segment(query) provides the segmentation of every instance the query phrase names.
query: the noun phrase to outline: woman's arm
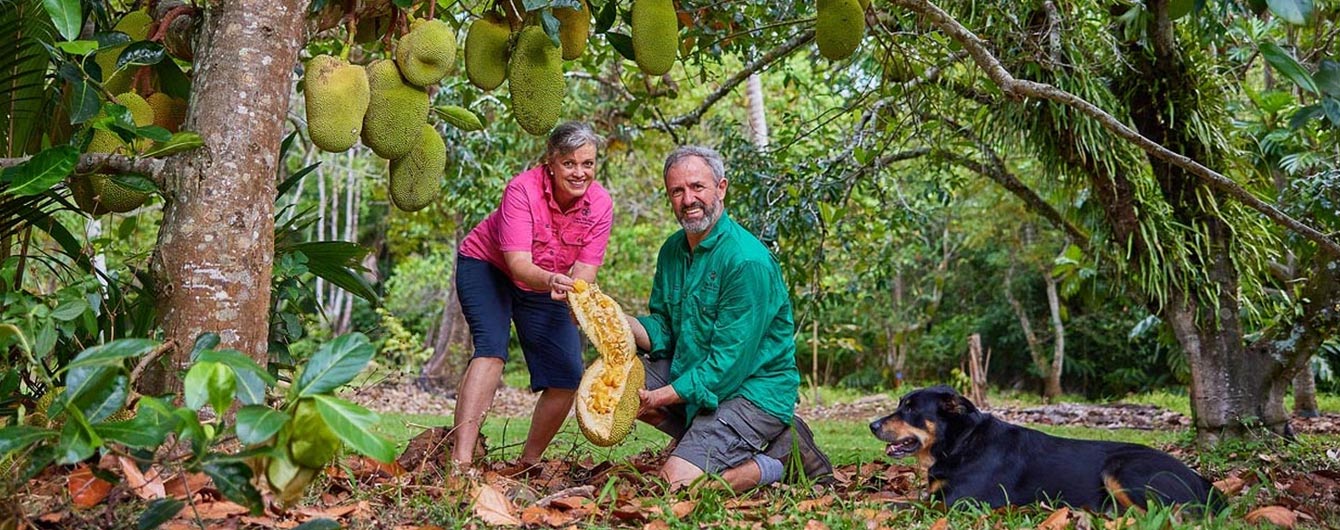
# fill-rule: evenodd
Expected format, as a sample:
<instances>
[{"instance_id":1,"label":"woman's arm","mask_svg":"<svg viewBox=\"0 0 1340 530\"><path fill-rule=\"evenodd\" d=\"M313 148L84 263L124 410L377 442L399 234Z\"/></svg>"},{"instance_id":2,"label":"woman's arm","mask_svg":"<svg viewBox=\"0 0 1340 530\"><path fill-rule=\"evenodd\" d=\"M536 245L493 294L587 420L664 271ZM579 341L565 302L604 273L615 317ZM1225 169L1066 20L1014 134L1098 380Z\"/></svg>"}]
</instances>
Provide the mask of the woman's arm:
<instances>
[{"instance_id":1,"label":"woman's arm","mask_svg":"<svg viewBox=\"0 0 1340 530\"><path fill-rule=\"evenodd\" d=\"M508 251L503 253L504 259L512 276L532 289L539 291L553 291L566 293L566 291L571 289L572 278L567 275L547 271L534 264L531 252L523 251Z\"/></svg>"}]
</instances>

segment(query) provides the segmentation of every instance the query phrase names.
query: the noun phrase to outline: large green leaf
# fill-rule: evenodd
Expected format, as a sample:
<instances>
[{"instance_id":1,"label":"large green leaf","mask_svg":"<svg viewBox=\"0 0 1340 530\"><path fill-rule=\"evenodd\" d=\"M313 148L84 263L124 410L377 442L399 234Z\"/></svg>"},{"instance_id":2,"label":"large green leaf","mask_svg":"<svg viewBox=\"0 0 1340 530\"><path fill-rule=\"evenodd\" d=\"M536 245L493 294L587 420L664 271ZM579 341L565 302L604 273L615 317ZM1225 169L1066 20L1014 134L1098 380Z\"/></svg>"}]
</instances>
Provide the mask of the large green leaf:
<instances>
[{"instance_id":1,"label":"large green leaf","mask_svg":"<svg viewBox=\"0 0 1340 530\"><path fill-rule=\"evenodd\" d=\"M355 332L338 337L322 345L312 356L304 367L293 388L294 397L308 397L331 391L349 382L367 365L375 351L365 334Z\"/></svg>"},{"instance_id":2,"label":"large green leaf","mask_svg":"<svg viewBox=\"0 0 1340 530\"><path fill-rule=\"evenodd\" d=\"M175 517L185 506L185 502L174 498L166 498L153 500L147 509L141 513L137 521L137 530L153 530Z\"/></svg>"},{"instance_id":3,"label":"large green leaf","mask_svg":"<svg viewBox=\"0 0 1340 530\"><path fill-rule=\"evenodd\" d=\"M1305 25L1311 16L1314 9L1313 0L1267 0L1270 11L1276 15L1294 25Z\"/></svg>"},{"instance_id":4,"label":"large green leaf","mask_svg":"<svg viewBox=\"0 0 1340 530\"><path fill-rule=\"evenodd\" d=\"M1329 59L1325 59L1320 62L1317 72L1312 77L1322 92L1332 97L1340 98L1340 62Z\"/></svg>"},{"instance_id":5,"label":"large green leaf","mask_svg":"<svg viewBox=\"0 0 1340 530\"><path fill-rule=\"evenodd\" d=\"M236 396L244 405L263 404L268 386L276 384L276 380L270 373L244 354L235 350L205 350L199 354L198 360L214 362L227 366L234 372L237 380Z\"/></svg>"},{"instance_id":6,"label":"large green leaf","mask_svg":"<svg viewBox=\"0 0 1340 530\"><path fill-rule=\"evenodd\" d=\"M66 145L46 149L21 164L7 168L0 174L0 183L8 183L8 192L16 196L26 196L44 193L67 176L74 169L79 157L79 149Z\"/></svg>"},{"instance_id":7,"label":"large green leaf","mask_svg":"<svg viewBox=\"0 0 1340 530\"><path fill-rule=\"evenodd\" d=\"M82 24L81 0L42 0L43 6L51 17L55 26L63 37L67 40L74 40L78 38Z\"/></svg>"},{"instance_id":8,"label":"large green leaf","mask_svg":"<svg viewBox=\"0 0 1340 530\"><path fill-rule=\"evenodd\" d=\"M118 69L124 68L128 65L140 65L145 66L158 64L168 56L162 44L150 41L139 41L128 45L119 55L116 64Z\"/></svg>"},{"instance_id":9,"label":"large green leaf","mask_svg":"<svg viewBox=\"0 0 1340 530\"><path fill-rule=\"evenodd\" d=\"M329 428L346 444L359 453L384 462L389 462L395 459L395 447L392 442L371 432L372 427L379 422L378 416L371 411L356 404L328 395L316 395L314 398L317 409Z\"/></svg>"},{"instance_id":10,"label":"large green leaf","mask_svg":"<svg viewBox=\"0 0 1340 530\"><path fill-rule=\"evenodd\" d=\"M378 297L374 288L360 273L363 269L360 259L368 253L368 249L355 243L343 241L318 241L295 244L287 247L288 250L302 252L308 259L307 267L312 273L373 304L378 304Z\"/></svg>"},{"instance_id":11,"label":"large green leaf","mask_svg":"<svg viewBox=\"0 0 1340 530\"><path fill-rule=\"evenodd\" d=\"M238 439L245 444L250 445L260 444L268 440L282 428L289 418L287 414L263 405L249 405L239 409L236 415L236 428Z\"/></svg>"},{"instance_id":12,"label":"large green leaf","mask_svg":"<svg viewBox=\"0 0 1340 530\"><path fill-rule=\"evenodd\" d=\"M3 81L0 91L0 157L17 157L38 152L44 133L54 124L48 118L52 109L58 102L58 93L54 84L46 81L50 57L43 45L58 40L50 17L37 0L0 0L0 77Z\"/></svg>"},{"instance_id":13,"label":"large green leaf","mask_svg":"<svg viewBox=\"0 0 1340 530\"><path fill-rule=\"evenodd\" d=\"M65 421L57 447L57 461L61 464L73 464L84 460L90 457L102 443L101 439L94 433L85 427L82 421Z\"/></svg>"},{"instance_id":14,"label":"large green leaf","mask_svg":"<svg viewBox=\"0 0 1340 530\"><path fill-rule=\"evenodd\" d=\"M1319 94L1318 87L1311 75L1297 61L1290 53L1273 42L1262 42L1259 47L1263 56L1273 67L1299 87L1314 94Z\"/></svg>"},{"instance_id":15,"label":"large green leaf","mask_svg":"<svg viewBox=\"0 0 1340 530\"><path fill-rule=\"evenodd\" d=\"M126 358L138 356L148 352L157 346L159 342L149 339L134 338L130 339L120 339L101 345L86 349L65 367L71 372L81 369L94 367L121 366L121 361Z\"/></svg>"},{"instance_id":16,"label":"large green leaf","mask_svg":"<svg viewBox=\"0 0 1340 530\"><path fill-rule=\"evenodd\" d=\"M169 421L173 416L163 416L150 412L138 414L130 420L118 422L102 423L93 426L93 430L106 441L116 442L132 448L149 449L155 448L163 443L166 438L175 428L175 421Z\"/></svg>"},{"instance_id":17,"label":"large green leaf","mask_svg":"<svg viewBox=\"0 0 1340 530\"><path fill-rule=\"evenodd\" d=\"M214 485L225 497L234 502L249 508L252 515L260 515L264 507L260 493L251 483L252 473L251 468L242 462L211 462L204 465L204 472L213 479Z\"/></svg>"},{"instance_id":18,"label":"large green leaf","mask_svg":"<svg viewBox=\"0 0 1340 530\"><path fill-rule=\"evenodd\" d=\"M66 388L48 411L48 416L54 416L72 405L91 423L96 423L120 410L125 404L129 391L128 378L123 369L101 366L99 367L85 367L71 371L66 379Z\"/></svg>"},{"instance_id":19,"label":"large green leaf","mask_svg":"<svg viewBox=\"0 0 1340 530\"><path fill-rule=\"evenodd\" d=\"M173 133L167 141L161 142L157 142L148 150L141 155L145 157L160 157L196 149L204 145L204 139L194 132L188 131L180 131L182 132Z\"/></svg>"},{"instance_id":20,"label":"large green leaf","mask_svg":"<svg viewBox=\"0 0 1340 530\"><path fill-rule=\"evenodd\" d=\"M212 405L217 414L221 414L225 412L232 401L236 386L236 380L232 369L220 363L209 361L199 361L190 368L184 380L184 400L187 407L193 410L198 410L206 404Z\"/></svg>"},{"instance_id":21,"label":"large green leaf","mask_svg":"<svg viewBox=\"0 0 1340 530\"><path fill-rule=\"evenodd\" d=\"M54 431L26 425L18 425L0 428L0 458L10 453L24 448L43 439L55 437L58 433Z\"/></svg>"}]
</instances>

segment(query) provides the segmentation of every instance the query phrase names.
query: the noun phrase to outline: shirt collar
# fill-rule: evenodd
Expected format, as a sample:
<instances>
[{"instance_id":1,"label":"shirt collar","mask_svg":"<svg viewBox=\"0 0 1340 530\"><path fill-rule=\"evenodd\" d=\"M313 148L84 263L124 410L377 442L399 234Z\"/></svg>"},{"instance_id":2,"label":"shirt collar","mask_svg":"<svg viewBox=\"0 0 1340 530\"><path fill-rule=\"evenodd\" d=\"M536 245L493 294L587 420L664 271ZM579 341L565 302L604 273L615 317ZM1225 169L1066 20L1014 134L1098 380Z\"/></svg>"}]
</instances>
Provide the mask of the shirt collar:
<instances>
[{"instance_id":1,"label":"shirt collar","mask_svg":"<svg viewBox=\"0 0 1340 530\"><path fill-rule=\"evenodd\" d=\"M721 216L714 225L708 235L703 240L699 242L695 251L700 250L711 250L715 245L735 223L731 218L727 212L723 210Z\"/></svg>"}]
</instances>

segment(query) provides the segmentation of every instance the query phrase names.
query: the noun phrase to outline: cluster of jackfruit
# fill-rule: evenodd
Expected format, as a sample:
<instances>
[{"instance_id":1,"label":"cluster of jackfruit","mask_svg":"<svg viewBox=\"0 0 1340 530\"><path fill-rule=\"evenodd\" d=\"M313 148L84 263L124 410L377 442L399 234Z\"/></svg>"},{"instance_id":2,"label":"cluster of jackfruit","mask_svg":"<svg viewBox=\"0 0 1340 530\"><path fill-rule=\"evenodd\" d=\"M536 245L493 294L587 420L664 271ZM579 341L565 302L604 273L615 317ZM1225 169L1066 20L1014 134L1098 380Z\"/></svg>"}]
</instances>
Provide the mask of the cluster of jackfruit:
<instances>
[{"instance_id":1,"label":"cluster of jackfruit","mask_svg":"<svg viewBox=\"0 0 1340 530\"><path fill-rule=\"evenodd\" d=\"M76 205L82 210L95 216L110 212L123 213L134 210L145 203L150 194L121 185L107 174L71 175L67 182ZM160 124L159 111L162 115L161 125L171 125L171 131L180 128L180 121L173 122L178 114L184 119L186 103L156 92L149 101L134 92L126 92L114 97L114 101L128 109L137 128ZM132 155L148 147L149 141L143 138L128 144L115 133L99 129L94 131L88 149L89 153L111 153Z\"/></svg>"},{"instance_id":2,"label":"cluster of jackfruit","mask_svg":"<svg viewBox=\"0 0 1340 530\"><path fill-rule=\"evenodd\" d=\"M308 484L329 464L343 444L320 415L312 398L305 398L298 403L293 416L272 441L274 448L269 457L254 460L252 465L264 467L263 471L270 488L282 505L290 505L299 500Z\"/></svg>"},{"instance_id":3,"label":"cluster of jackfruit","mask_svg":"<svg viewBox=\"0 0 1340 530\"><path fill-rule=\"evenodd\" d=\"M817 13L815 29L815 39L821 55L830 60L837 61L849 57L859 45L865 33L865 10L868 5L868 0L818 0L816 5Z\"/></svg>"},{"instance_id":4,"label":"cluster of jackfruit","mask_svg":"<svg viewBox=\"0 0 1340 530\"><path fill-rule=\"evenodd\" d=\"M580 429L591 442L599 446L609 446L619 443L630 433L640 405L638 391L645 385L645 369L637 356L632 331L619 304L597 287L579 279L575 281L573 290L568 293L568 301L581 329L595 346L600 356L587 369L580 382L574 405Z\"/></svg>"}]
</instances>

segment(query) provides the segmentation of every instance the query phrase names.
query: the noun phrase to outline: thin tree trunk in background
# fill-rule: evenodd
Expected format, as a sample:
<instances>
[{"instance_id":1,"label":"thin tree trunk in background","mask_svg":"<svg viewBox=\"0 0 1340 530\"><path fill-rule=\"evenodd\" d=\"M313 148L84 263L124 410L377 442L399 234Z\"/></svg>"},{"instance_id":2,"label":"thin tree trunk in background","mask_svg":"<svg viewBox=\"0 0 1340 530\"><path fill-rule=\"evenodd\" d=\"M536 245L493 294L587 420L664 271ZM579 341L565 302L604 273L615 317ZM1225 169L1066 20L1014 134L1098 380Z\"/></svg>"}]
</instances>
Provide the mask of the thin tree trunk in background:
<instances>
[{"instance_id":1,"label":"thin tree trunk in background","mask_svg":"<svg viewBox=\"0 0 1340 530\"><path fill-rule=\"evenodd\" d=\"M988 406L987 395L987 370L989 361L983 359L982 345L980 334L975 333L969 336L969 374L971 385L969 399L976 405L983 408Z\"/></svg>"},{"instance_id":2,"label":"thin tree trunk in background","mask_svg":"<svg viewBox=\"0 0 1340 530\"><path fill-rule=\"evenodd\" d=\"M433 355L423 367L418 380L419 385L426 390L450 397L455 396L460 379L471 357L472 343L468 327L463 317L456 287L456 260L452 259L451 276L446 295L443 300L444 307L432 340ZM464 235L463 230L457 228L454 239L453 248L457 248ZM455 226L459 227L463 221L460 215L455 215Z\"/></svg>"},{"instance_id":3,"label":"thin tree trunk in background","mask_svg":"<svg viewBox=\"0 0 1340 530\"><path fill-rule=\"evenodd\" d=\"M324 167L320 167L308 175L315 177L317 186L318 202L316 213L317 217L315 227L315 233L311 240L320 241L325 239L325 227L327 216L327 200L325 172ZM322 316L328 318L328 310L326 306L325 289L325 281L318 276L315 280L315 293L318 309ZM316 157L320 160L324 158L323 154L318 153ZM325 160L321 160L322 166L326 166Z\"/></svg>"},{"instance_id":4,"label":"thin tree trunk in background","mask_svg":"<svg viewBox=\"0 0 1340 530\"><path fill-rule=\"evenodd\" d=\"M770 142L770 135L766 117L765 103L759 75L752 72L748 77L746 83L746 90L748 105L749 126L753 143L760 150L766 149Z\"/></svg>"},{"instance_id":5,"label":"thin tree trunk in background","mask_svg":"<svg viewBox=\"0 0 1340 530\"><path fill-rule=\"evenodd\" d=\"M348 161L346 184L346 198L345 231L343 240L358 244L358 232L359 214L361 202L361 189L354 166L355 157L352 149L348 155ZM338 328L341 335L350 332L354 298L353 294L340 288L339 292L343 301Z\"/></svg>"},{"instance_id":6,"label":"thin tree trunk in background","mask_svg":"<svg viewBox=\"0 0 1340 530\"><path fill-rule=\"evenodd\" d=\"M1316 386L1310 360L1303 363L1293 379L1294 397L1293 411L1296 416L1309 418L1320 416L1316 396Z\"/></svg>"},{"instance_id":7,"label":"thin tree trunk in background","mask_svg":"<svg viewBox=\"0 0 1340 530\"><path fill-rule=\"evenodd\" d=\"M1003 289L1006 300L1013 310L1019 322L1025 337L1031 359L1040 376L1046 380L1050 371L1047 360L1041 350L1041 341L1031 327L1031 321L1023 305L1012 292L1012 282L1015 269L1015 265L1012 260L1003 277Z\"/></svg>"},{"instance_id":8,"label":"thin tree trunk in background","mask_svg":"<svg viewBox=\"0 0 1340 530\"><path fill-rule=\"evenodd\" d=\"M1055 402L1062 394L1061 378L1064 362L1065 340L1065 330L1061 315L1057 281L1049 272L1044 270L1043 274L1054 333L1053 342L1053 354L1050 367L1046 374L1045 398L1049 402Z\"/></svg>"},{"instance_id":9,"label":"thin tree trunk in background","mask_svg":"<svg viewBox=\"0 0 1340 530\"><path fill-rule=\"evenodd\" d=\"M165 165L163 219L150 265L157 293L158 319L166 340L176 342L169 366L158 365L141 378L141 393L156 395L180 390L179 371L186 366L196 337L206 332L218 333L223 348L237 349L264 365L267 361L276 177L285 121L275 118L287 115L294 66L306 34L303 24L307 3L295 0L235 0L206 6L198 35L188 116L183 129L197 132L205 140L202 148L168 158Z\"/></svg>"}]
</instances>

